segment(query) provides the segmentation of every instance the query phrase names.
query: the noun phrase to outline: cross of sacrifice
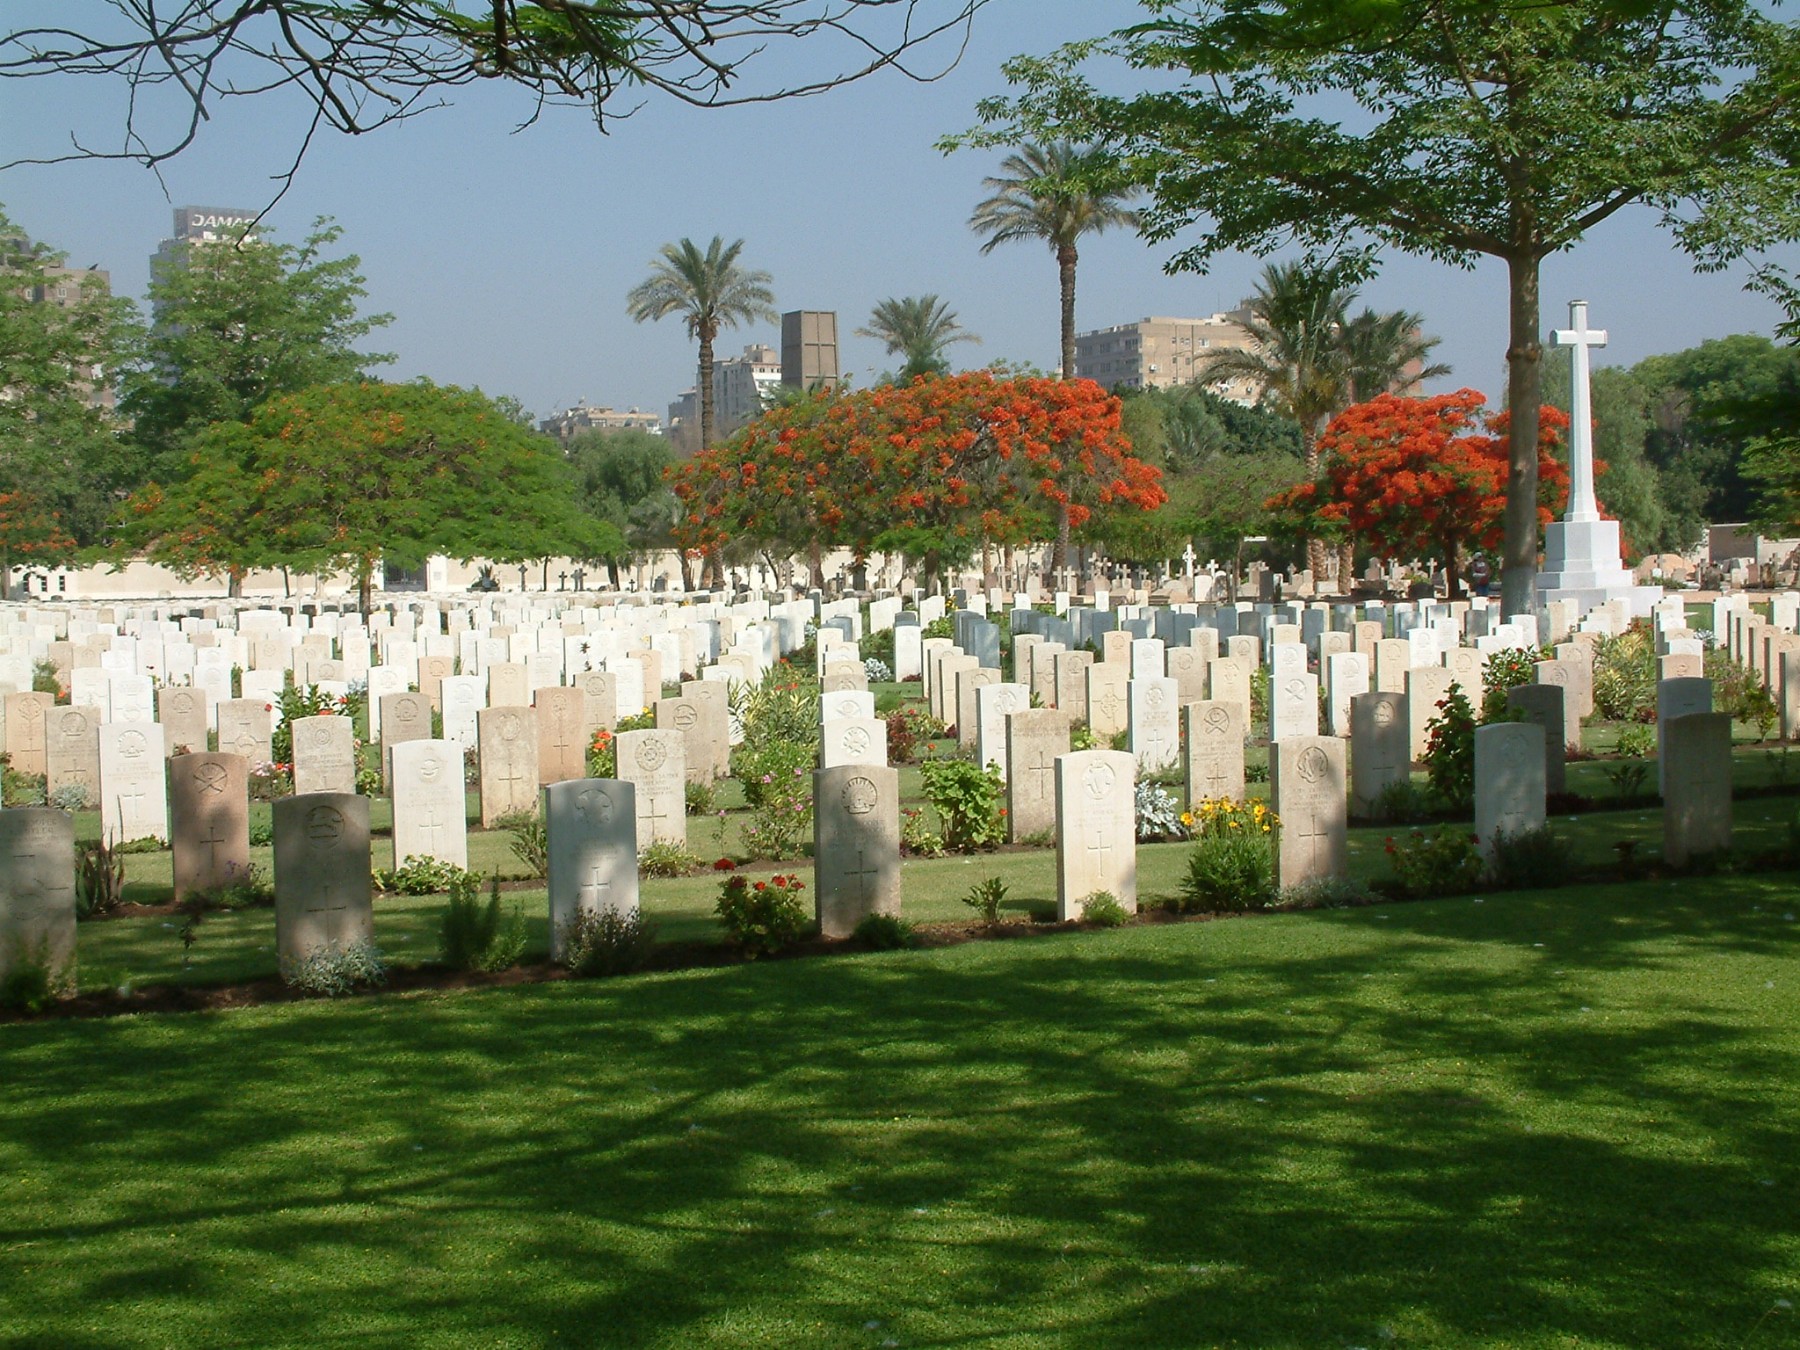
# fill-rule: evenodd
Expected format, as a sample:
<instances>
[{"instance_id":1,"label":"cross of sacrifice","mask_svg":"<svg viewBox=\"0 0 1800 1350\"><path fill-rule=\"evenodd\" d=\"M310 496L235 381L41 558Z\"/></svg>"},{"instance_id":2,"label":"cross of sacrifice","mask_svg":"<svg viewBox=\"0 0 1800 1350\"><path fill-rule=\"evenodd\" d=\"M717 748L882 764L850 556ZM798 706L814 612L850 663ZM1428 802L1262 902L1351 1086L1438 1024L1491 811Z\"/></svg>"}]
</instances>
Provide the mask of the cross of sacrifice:
<instances>
[{"instance_id":1,"label":"cross of sacrifice","mask_svg":"<svg viewBox=\"0 0 1800 1350\"><path fill-rule=\"evenodd\" d=\"M1573 371L1571 404L1570 451L1571 478L1567 509L1564 518L1566 522L1594 522L1600 519L1594 488L1592 429L1589 370L1589 349L1606 346L1607 332L1587 327L1587 302L1583 300L1570 301L1570 328L1553 332L1553 345L1572 348Z\"/></svg>"}]
</instances>

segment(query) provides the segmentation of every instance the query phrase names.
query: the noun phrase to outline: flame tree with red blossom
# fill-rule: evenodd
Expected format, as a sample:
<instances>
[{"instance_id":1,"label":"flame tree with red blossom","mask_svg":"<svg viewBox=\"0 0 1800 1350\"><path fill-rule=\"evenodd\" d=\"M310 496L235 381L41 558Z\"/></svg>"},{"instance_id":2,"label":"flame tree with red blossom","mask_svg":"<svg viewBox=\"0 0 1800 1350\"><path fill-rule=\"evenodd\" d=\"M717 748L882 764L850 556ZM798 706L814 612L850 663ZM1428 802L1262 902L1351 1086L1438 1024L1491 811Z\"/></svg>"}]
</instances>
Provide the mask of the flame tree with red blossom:
<instances>
[{"instance_id":1,"label":"flame tree with red blossom","mask_svg":"<svg viewBox=\"0 0 1800 1350\"><path fill-rule=\"evenodd\" d=\"M1395 557L1437 557L1444 563L1451 595L1456 595L1463 553L1474 548L1495 550L1502 546L1508 470L1508 415L1485 412L1485 395L1467 388L1450 394L1418 399L1387 394L1349 408L1329 424L1319 442L1324 467L1320 477L1272 498L1269 507L1286 515L1297 529L1349 532L1369 540L1379 551ZM1563 505L1568 487L1567 467L1554 456L1569 418L1546 405L1540 411L1538 446L1538 522L1540 531Z\"/></svg>"},{"instance_id":2,"label":"flame tree with red blossom","mask_svg":"<svg viewBox=\"0 0 1800 1350\"><path fill-rule=\"evenodd\" d=\"M1001 377L988 370L838 395L820 395L768 412L730 441L694 457L672 472L672 486L684 509L677 536L688 549L706 550L740 540L786 554L830 548L903 553L920 561L929 581L946 562L966 556L983 541L1014 544L1052 538L1063 507L1075 528L1103 509L1154 510L1166 501L1159 470L1135 458L1120 422L1120 402L1091 381Z\"/></svg>"}]
</instances>

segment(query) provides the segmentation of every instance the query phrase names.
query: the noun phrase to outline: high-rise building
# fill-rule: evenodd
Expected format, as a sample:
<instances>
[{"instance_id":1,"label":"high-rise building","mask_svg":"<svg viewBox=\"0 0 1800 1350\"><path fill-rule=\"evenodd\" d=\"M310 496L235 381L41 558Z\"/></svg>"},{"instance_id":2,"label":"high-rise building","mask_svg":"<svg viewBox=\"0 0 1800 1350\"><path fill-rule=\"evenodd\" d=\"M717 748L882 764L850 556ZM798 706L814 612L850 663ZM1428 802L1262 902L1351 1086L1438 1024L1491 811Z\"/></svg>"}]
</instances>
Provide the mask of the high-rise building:
<instances>
[{"instance_id":1,"label":"high-rise building","mask_svg":"<svg viewBox=\"0 0 1800 1350\"><path fill-rule=\"evenodd\" d=\"M236 239L240 232L255 224L257 212L243 209L187 206L174 208L174 225L172 237L162 240L150 261L152 280L168 268L179 266L189 247L225 239Z\"/></svg>"},{"instance_id":2,"label":"high-rise building","mask_svg":"<svg viewBox=\"0 0 1800 1350\"><path fill-rule=\"evenodd\" d=\"M784 385L809 391L835 388L840 378L836 315L835 311L800 311L783 313L780 382Z\"/></svg>"},{"instance_id":3,"label":"high-rise building","mask_svg":"<svg viewBox=\"0 0 1800 1350\"><path fill-rule=\"evenodd\" d=\"M713 365L714 431L715 440L728 436L751 421L764 410L768 396L783 383L783 367L775 349L765 344L748 344L741 357L718 359Z\"/></svg>"},{"instance_id":4,"label":"high-rise building","mask_svg":"<svg viewBox=\"0 0 1800 1350\"><path fill-rule=\"evenodd\" d=\"M1241 320L1247 316L1242 309L1201 318L1147 317L1137 322L1076 334L1076 377L1092 379L1107 388L1164 388L1193 383L1209 356L1220 349L1249 349L1255 342ZM1259 382L1241 377L1208 385L1221 396L1246 405L1255 403L1262 391Z\"/></svg>"}]
</instances>

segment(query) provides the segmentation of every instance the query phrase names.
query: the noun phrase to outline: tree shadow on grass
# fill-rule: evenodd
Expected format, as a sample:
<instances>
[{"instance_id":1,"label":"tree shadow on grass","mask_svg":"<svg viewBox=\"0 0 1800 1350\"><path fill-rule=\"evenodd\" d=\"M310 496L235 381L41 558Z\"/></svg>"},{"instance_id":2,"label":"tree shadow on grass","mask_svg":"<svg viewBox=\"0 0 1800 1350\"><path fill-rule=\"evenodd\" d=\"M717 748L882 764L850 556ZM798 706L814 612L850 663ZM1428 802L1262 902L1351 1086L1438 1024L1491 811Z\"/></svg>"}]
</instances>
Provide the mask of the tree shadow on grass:
<instances>
[{"instance_id":1,"label":"tree shadow on grass","mask_svg":"<svg viewBox=\"0 0 1800 1350\"><path fill-rule=\"evenodd\" d=\"M24 1183L0 1198L0 1320L20 1344L323 1343L352 1337L420 1344L1258 1344L1545 1344L1777 1344L1792 1315L1758 1322L1797 1282L1792 1006L1741 1007L1775 963L1794 961L1793 929L1710 883L1685 900L1586 893L1411 905L1244 925L1172 925L1083 938L321 1007L9 1029L0 1162Z\"/></svg>"}]
</instances>

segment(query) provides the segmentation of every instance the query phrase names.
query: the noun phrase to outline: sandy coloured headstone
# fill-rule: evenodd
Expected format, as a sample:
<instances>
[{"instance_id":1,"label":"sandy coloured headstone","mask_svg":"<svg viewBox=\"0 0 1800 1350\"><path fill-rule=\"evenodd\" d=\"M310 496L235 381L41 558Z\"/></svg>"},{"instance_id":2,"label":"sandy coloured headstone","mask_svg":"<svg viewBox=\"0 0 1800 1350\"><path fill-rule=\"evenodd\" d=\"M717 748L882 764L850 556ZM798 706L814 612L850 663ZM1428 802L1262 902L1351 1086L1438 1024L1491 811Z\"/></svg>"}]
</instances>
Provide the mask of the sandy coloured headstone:
<instances>
[{"instance_id":1,"label":"sandy coloured headstone","mask_svg":"<svg viewBox=\"0 0 1800 1350\"><path fill-rule=\"evenodd\" d=\"M433 709L442 712L442 681L455 674L455 664L452 657L439 655L428 655L421 658L418 665L418 691L429 700Z\"/></svg>"},{"instance_id":2,"label":"sandy coloured headstone","mask_svg":"<svg viewBox=\"0 0 1800 1350\"><path fill-rule=\"evenodd\" d=\"M701 751L710 756L709 781L730 776L731 726L728 685L722 681L702 679L684 681L681 686L682 697L692 701L700 710L701 735L697 738ZM854 697L858 691L844 691L830 696L834 699Z\"/></svg>"},{"instance_id":3,"label":"sandy coloured headstone","mask_svg":"<svg viewBox=\"0 0 1800 1350\"><path fill-rule=\"evenodd\" d=\"M1213 660L1209 666L1209 693L1211 701L1232 703L1240 710L1245 727L1249 725L1252 710L1251 667L1239 658L1227 656Z\"/></svg>"},{"instance_id":4,"label":"sandy coloured headstone","mask_svg":"<svg viewBox=\"0 0 1800 1350\"><path fill-rule=\"evenodd\" d=\"M537 750L537 767L540 784L545 785L586 777L585 700L581 689L571 686L546 686L535 691L535 704L538 743Z\"/></svg>"},{"instance_id":5,"label":"sandy coloured headstone","mask_svg":"<svg viewBox=\"0 0 1800 1350\"><path fill-rule=\"evenodd\" d=\"M1006 772L1005 736L1006 718L1016 712L1030 709L1030 698L1027 686L1014 682L994 682L978 689L976 693L976 762L984 766L992 765L998 768L1003 778Z\"/></svg>"},{"instance_id":6,"label":"sandy coloured headstone","mask_svg":"<svg viewBox=\"0 0 1800 1350\"><path fill-rule=\"evenodd\" d=\"M392 752L402 743L432 738L431 709L428 700L416 691L383 695L380 700L381 718L381 738L385 781L391 796L394 780Z\"/></svg>"},{"instance_id":7,"label":"sandy coloured headstone","mask_svg":"<svg viewBox=\"0 0 1800 1350\"><path fill-rule=\"evenodd\" d=\"M584 748L592 743L594 732L601 730L611 731L617 724L617 707L616 678L611 672L591 670L577 673L573 685L582 691L584 698Z\"/></svg>"},{"instance_id":8,"label":"sandy coloured headstone","mask_svg":"<svg viewBox=\"0 0 1800 1350\"><path fill-rule=\"evenodd\" d=\"M1545 728L1545 778L1547 793L1560 796L1565 790L1565 689L1552 685L1526 684L1512 687L1507 693L1507 706L1523 714L1524 719Z\"/></svg>"},{"instance_id":9,"label":"sandy coloured headstone","mask_svg":"<svg viewBox=\"0 0 1800 1350\"><path fill-rule=\"evenodd\" d=\"M1431 721L1443 715L1441 705L1447 697L1452 680L1448 668L1440 666L1415 666L1405 672L1405 701L1409 732L1409 755L1415 763L1423 760L1428 741L1428 728Z\"/></svg>"},{"instance_id":10,"label":"sandy coloured headstone","mask_svg":"<svg viewBox=\"0 0 1800 1350\"><path fill-rule=\"evenodd\" d=\"M1578 752L1581 748L1581 718L1592 712L1593 705L1591 665L1570 659L1534 663L1536 683L1557 686L1564 690L1564 720L1562 732L1566 749Z\"/></svg>"},{"instance_id":11,"label":"sandy coloured headstone","mask_svg":"<svg viewBox=\"0 0 1800 1350\"><path fill-rule=\"evenodd\" d=\"M1127 730L1129 723L1129 704L1127 669L1124 663L1097 662L1088 666L1085 672L1086 680L1085 718L1097 742L1105 744L1119 733Z\"/></svg>"},{"instance_id":12,"label":"sandy coloured headstone","mask_svg":"<svg viewBox=\"0 0 1800 1350\"><path fill-rule=\"evenodd\" d=\"M282 798L273 803L274 877L278 960L285 973L317 951L344 949L373 940L369 798L352 794L314 794Z\"/></svg>"},{"instance_id":13,"label":"sandy coloured headstone","mask_svg":"<svg viewBox=\"0 0 1800 1350\"><path fill-rule=\"evenodd\" d=\"M1663 725L1663 754L1666 766L1663 819L1665 860L1673 867L1687 867L1693 860L1729 850L1732 842L1731 721L1730 714L1709 712L1672 716Z\"/></svg>"},{"instance_id":14,"label":"sandy coloured headstone","mask_svg":"<svg viewBox=\"0 0 1800 1350\"><path fill-rule=\"evenodd\" d=\"M1534 723L1493 723L1475 728L1474 773L1475 834L1483 854L1492 860L1498 837L1516 835L1541 828L1546 822L1546 798L1544 729Z\"/></svg>"},{"instance_id":15,"label":"sandy coloured headstone","mask_svg":"<svg viewBox=\"0 0 1800 1350\"><path fill-rule=\"evenodd\" d=\"M821 766L826 769L849 765L866 765L887 766L887 727L884 721L871 717L831 718L822 725L820 746Z\"/></svg>"},{"instance_id":16,"label":"sandy coloured headstone","mask_svg":"<svg viewBox=\"0 0 1800 1350\"><path fill-rule=\"evenodd\" d=\"M487 679L487 704L489 708L530 706L530 684L526 665L522 662L497 662L487 666L484 672Z\"/></svg>"},{"instance_id":17,"label":"sandy coloured headstone","mask_svg":"<svg viewBox=\"0 0 1800 1350\"><path fill-rule=\"evenodd\" d=\"M217 706L218 748L221 752L236 754L255 766L269 763L272 759L273 709L267 701L255 697L221 701Z\"/></svg>"},{"instance_id":18,"label":"sandy coloured headstone","mask_svg":"<svg viewBox=\"0 0 1800 1350\"><path fill-rule=\"evenodd\" d=\"M98 806L100 802L99 728L102 724L98 709L84 706L57 706L46 716L44 735L47 792L52 796L66 787L81 787L89 806Z\"/></svg>"},{"instance_id":19,"label":"sandy coloured headstone","mask_svg":"<svg viewBox=\"0 0 1800 1350\"><path fill-rule=\"evenodd\" d=\"M822 695L820 701L820 722L858 718L873 718L875 714L873 694L867 691L848 690Z\"/></svg>"},{"instance_id":20,"label":"sandy coloured headstone","mask_svg":"<svg viewBox=\"0 0 1800 1350\"><path fill-rule=\"evenodd\" d=\"M1372 692L1359 695L1352 699L1350 753L1353 803L1359 816L1377 815L1383 794L1391 785L1410 781L1411 758L1406 696L1390 692Z\"/></svg>"},{"instance_id":21,"label":"sandy coloured headstone","mask_svg":"<svg viewBox=\"0 0 1800 1350\"><path fill-rule=\"evenodd\" d=\"M1319 699L1318 677L1303 670L1272 677L1270 688L1270 735L1272 741L1315 736L1319 733Z\"/></svg>"},{"instance_id":22,"label":"sandy coloured headstone","mask_svg":"<svg viewBox=\"0 0 1800 1350\"><path fill-rule=\"evenodd\" d=\"M1185 794L1191 808L1206 800L1243 801L1245 792L1245 726L1241 708L1233 701L1203 700L1183 706L1182 713L1185 738Z\"/></svg>"},{"instance_id":23,"label":"sandy coloured headstone","mask_svg":"<svg viewBox=\"0 0 1800 1350\"><path fill-rule=\"evenodd\" d=\"M1370 691L1369 661L1359 652L1347 651L1330 655L1326 662L1328 677L1328 729L1331 734L1346 737L1353 733L1353 699Z\"/></svg>"},{"instance_id":24,"label":"sandy coloured headstone","mask_svg":"<svg viewBox=\"0 0 1800 1350\"><path fill-rule=\"evenodd\" d=\"M1007 759L1006 776L1009 843L1052 832L1056 824L1055 758L1070 751L1071 724L1069 717L1058 709L1025 709L1010 713L1005 720Z\"/></svg>"},{"instance_id":25,"label":"sandy coloured headstone","mask_svg":"<svg viewBox=\"0 0 1800 1350\"><path fill-rule=\"evenodd\" d=\"M1058 919L1066 921L1079 919L1088 900L1099 893L1111 894L1127 912L1135 912L1137 901L1136 858L1135 761L1129 752L1094 750L1065 754L1056 760Z\"/></svg>"},{"instance_id":26,"label":"sandy coloured headstone","mask_svg":"<svg viewBox=\"0 0 1800 1350\"><path fill-rule=\"evenodd\" d=\"M206 692L202 689L186 687L164 687L156 691L157 719L165 729L165 746L171 757L179 754L204 752L208 748L211 719Z\"/></svg>"},{"instance_id":27,"label":"sandy coloured headstone","mask_svg":"<svg viewBox=\"0 0 1800 1350\"><path fill-rule=\"evenodd\" d=\"M686 802L685 737L681 731L658 729L619 733L615 742L618 779L634 784L638 849L642 849L655 840L686 844Z\"/></svg>"},{"instance_id":28,"label":"sandy coloured headstone","mask_svg":"<svg viewBox=\"0 0 1800 1350\"><path fill-rule=\"evenodd\" d=\"M659 698L653 706L657 729L673 732L681 736L686 777L689 782L706 783L711 782L713 755L707 736L709 729L704 711L692 698Z\"/></svg>"},{"instance_id":29,"label":"sandy coloured headstone","mask_svg":"<svg viewBox=\"0 0 1800 1350\"><path fill-rule=\"evenodd\" d=\"M1000 672L997 666L990 667L978 665L957 668L954 677L953 715L956 723L958 745L960 749L975 750L978 738L978 695L980 690L1001 683Z\"/></svg>"},{"instance_id":30,"label":"sandy coloured headstone","mask_svg":"<svg viewBox=\"0 0 1800 1350\"><path fill-rule=\"evenodd\" d=\"M178 903L190 894L211 894L248 881L250 862L248 820L248 761L229 753L195 753L171 757L167 765L170 832L175 898Z\"/></svg>"},{"instance_id":31,"label":"sandy coloured headstone","mask_svg":"<svg viewBox=\"0 0 1800 1350\"><path fill-rule=\"evenodd\" d=\"M1405 693L1406 672L1411 668L1413 652L1412 644L1404 638L1396 639L1383 638L1375 643L1375 690L1381 692Z\"/></svg>"},{"instance_id":32,"label":"sandy coloured headstone","mask_svg":"<svg viewBox=\"0 0 1800 1350\"><path fill-rule=\"evenodd\" d=\"M529 707L484 708L477 714L481 821L484 829L492 829L501 817L520 812L535 814L538 804L539 776L537 714Z\"/></svg>"},{"instance_id":33,"label":"sandy coloured headstone","mask_svg":"<svg viewBox=\"0 0 1800 1350\"><path fill-rule=\"evenodd\" d=\"M486 680L480 675L450 675L441 680L440 699L442 738L457 744L466 750L476 748L478 743L477 714L486 704Z\"/></svg>"},{"instance_id":34,"label":"sandy coloured headstone","mask_svg":"<svg viewBox=\"0 0 1800 1350\"><path fill-rule=\"evenodd\" d=\"M72 976L76 952L75 863L73 816L55 807L0 809L0 981L22 966L43 966L55 987L63 988Z\"/></svg>"},{"instance_id":35,"label":"sandy coloured headstone","mask_svg":"<svg viewBox=\"0 0 1800 1350\"><path fill-rule=\"evenodd\" d=\"M862 920L873 913L898 917L901 907L901 875L899 851L899 773L889 766L849 765L820 770L814 773L815 909L822 936L835 940L850 936Z\"/></svg>"},{"instance_id":36,"label":"sandy coloured headstone","mask_svg":"<svg viewBox=\"0 0 1800 1350\"><path fill-rule=\"evenodd\" d=\"M155 723L103 723L98 730L100 785L99 800L102 834L108 845L144 838L169 840L169 819L165 783L163 729Z\"/></svg>"},{"instance_id":37,"label":"sandy coloured headstone","mask_svg":"<svg viewBox=\"0 0 1800 1350\"><path fill-rule=\"evenodd\" d=\"M291 725L293 749L293 781L295 795L311 795L321 793L355 793L357 784L357 770L353 721L347 716L328 714L294 719Z\"/></svg>"},{"instance_id":38,"label":"sandy coloured headstone","mask_svg":"<svg viewBox=\"0 0 1800 1350\"><path fill-rule=\"evenodd\" d=\"M1335 737L1298 737L1270 747L1270 786L1274 809L1279 819L1275 874L1277 884L1282 889L1313 880L1344 876L1346 868L1345 742Z\"/></svg>"},{"instance_id":39,"label":"sandy coloured headstone","mask_svg":"<svg viewBox=\"0 0 1800 1350\"><path fill-rule=\"evenodd\" d=\"M1207 657L1202 651L1191 646L1183 647L1170 647L1165 651L1164 660L1168 677L1176 681L1178 701L1183 704L1204 700L1207 695Z\"/></svg>"},{"instance_id":40,"label":"sandy coloured headstone","mask_svg":"<svg viewBox=\"0 0 1800 1350\"><path fill-rule=\"evenodd\" d=\"M403 742L392 747L393 867L402 867L408 857L423 857L467 867L467 814L464 777L464 757L460 748L446 741L428 739Z\"/></svg>"},{"instance_id":41,"label":"sandy coloured headstone","mask_svg":"<svg viewBox=\"0 0 1800 1350\"><path fill-rule=\"evenodd\" d=\"M5 717L7 729L7 750L13 770L23 775L40 776L46 774L46 723L56 707L53 695L44 692L20 691L5 695Z\"/></svg>"},{"instance_id":42,"label":"sandy coloured headstone","mask_svg":"<svg viewBox=\"0 0 1800 1350\"><path fill-rule=\"evenodd\" d=\"M1697 675L1692 677L1666 678L1658 681L1657 694L1658 792L1666 797L1667 764L1664 730L1668 722L1676 717L1713 711L1713 687L1710 678Z\"/></svg>"},{"instance_id":43,"label":"sandy coloured headstone","mask_svg":"<svg viewBox=\"0 0 1800 1350\"><path fill-rule=\"evenodd\" d=\"M581 913L598 914L606 910L627 917L639 909L635 788L631 783L613 779L581 779L550 784L544 791L548 854L548 899L552 958L562 958L568 925Z\"/></svg>"},{"instance_id":44,"label":"sandy coloured headstone","mask_svg":"<svg viewBox=\"0 0 1800 1350\"><path fill-rule=\"evenodd\" d=\"M1052 653L1053 682L1055 687L1055 698L1048 701L1050 705L1076 719L1084 718L1087 694L1086 671L1096 662L1093 653L1086 651L1059 650Z\"/></svg>"},{"instance_id":45,"label":"sandy coloured headstone","mask_svg":"<svg viewBox=\"0 0 1800 1350\"><path fill-rule=\"evenodd\" d=\"M1128 685L1128 748L1135 758L1139 775L1151 775L1176 765L1180 759L1179 706L1179 685L1169 677L1145 677L1131 680Z\"/></svg>"}]
</instances>

